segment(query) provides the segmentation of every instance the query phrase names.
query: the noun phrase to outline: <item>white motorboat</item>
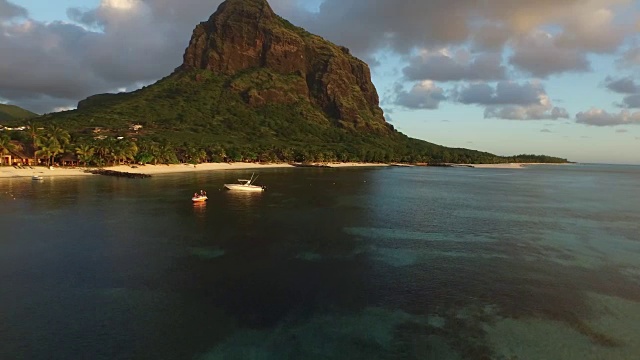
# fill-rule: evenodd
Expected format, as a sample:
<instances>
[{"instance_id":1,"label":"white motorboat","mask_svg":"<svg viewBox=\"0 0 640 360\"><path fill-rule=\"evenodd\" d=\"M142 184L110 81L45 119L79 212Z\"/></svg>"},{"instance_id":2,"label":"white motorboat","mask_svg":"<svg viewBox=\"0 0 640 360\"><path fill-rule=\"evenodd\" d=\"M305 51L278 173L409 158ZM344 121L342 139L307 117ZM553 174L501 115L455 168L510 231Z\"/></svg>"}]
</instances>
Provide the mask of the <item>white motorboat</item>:
<instances>
[{"instance_id":1,"label":"white motorboat","mask_svg":"<svg viewBox=\"0 0 640 360\"><path fill-rule=\"evenodd\" d=\"M238 184L224 184L224 187L229 190L248 191L256 192L260 192L265 190L264 186L253 185L258 176L254 177L253 173L250 179L238 179Z\"/></svg>"},{"instance_id":2,"label":"white motorboat","mask_svg":"<svg viewBox=\"0 0 640 360\"><path fill-rule=\"evenodd\" d=\"M45 179L41 176L37 175L33 175L32 178L32 180L43 180Z\"/></svg>"}]
</instances>

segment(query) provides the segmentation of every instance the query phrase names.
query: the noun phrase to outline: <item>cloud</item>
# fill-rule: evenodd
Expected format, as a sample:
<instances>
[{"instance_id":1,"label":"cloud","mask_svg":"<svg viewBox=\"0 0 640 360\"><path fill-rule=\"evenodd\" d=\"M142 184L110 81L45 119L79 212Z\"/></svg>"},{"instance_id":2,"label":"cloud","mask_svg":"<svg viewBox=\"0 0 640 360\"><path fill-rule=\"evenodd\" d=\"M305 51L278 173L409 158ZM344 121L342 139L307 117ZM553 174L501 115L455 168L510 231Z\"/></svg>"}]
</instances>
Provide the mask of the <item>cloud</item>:
<instances>
[{"instance_id":1,"label":"cloud","mask_svg":"<svg viewBox=\"0 0 640 360\"><path fill-rule=\"evenodd\" d=\"M569 9L569 13L562 14L562 21L563 29L556 38L556 42L559 47L580 49L596 53L610 53L616 50L618 46L622 43L626 35L636 32L635 26L627 22L617 21L614 10L615 6L626 3L630 3L630 1L621 1L593 0L577 2Z\"/></svg>"},{"instance_id":2,"label":"cloud","mask_svg":"<svg viewBox=\"0 0 640 360\"><path fill-rule=\"evenodd\" d=\"M396 93L395 104L410 109L437 109L440 102L446 100L447 98L444 94L444 90L436 85L433 81L425 80L418 83L413 86L410 91L405 91L401 84L397 84L395 89Z\"/></svg>"},{"instance_id":3,"label":"cloud","mask_svg":"<svg viewBox=\"0 0 640 360\"><path fill-rule=\"evenodd\" d=\"M17 17L22 17L26 18L28 15L28 11L23 7L11 3L6 0L0 0L0 20L7 19L11 19Z\"/></svg>"},{"instance_id":4,"label":"cloud","mask_svg":"<svg viewBox=\"0 0 640 360\"><path fill-rule=\"evenodd\" d=\"M497 105L529 105L538 104L542 101L542 97L547 95L539 83L532 83L526 82L522 84L508 81L502 81L497 83L495 89L490 85L486 83L474 83L463 87L459 90L457 100L464 104Z\"/></svg>"},{"instance_id":5,"label":"cloud","mask_svg":"<svg viewBox=\"0 0 640 360\"><path fill-rule=\"evenodd\" d=\"M552 131L548 129L543 129L539 131L542 133L552 133Z\"/></svg>"},{"instance_id":6,"label":"cloud","mask_svg":"<svg viewBox=\"0 0 640 360\"><path fill-rule=\"evenodd\" d=\"M485 108L484 118L494 118L510 120L556 120L562 118L568 118L569 116L567 112L564 108L555 107L551 107L547 105L533 105L529 106L514 106L492 107Z\"/></svg>"},{"instance_id":7,"label":"cloud","mask_svg":"<svg viewBox=\"0 0 640 360\"><path fill-rule=\"evenodd\" d=\"M485 118L494 118L514 120L556 120L560 118L568 118L568 113L564 108L554 107L541 84L528 82L521 84L513 82L504 81L498 82L495 88L486 83L476 83L467 85L455 91L455 98L459 103L486 106L484 114Z\"/></svg>"},{"instance_id":8,"label":"cloud","mask_svg":"<svg viewBox=\"0 0 640 360\"><path fill-rule=\"evenodd\" d=\"M504 24L489 23L483 25L476 30L470 37L474 49L489 51L501 51L511 35Z\"/></svg>"},{"instance_id":9,"label":"cloud","mask_svg":"<svg viewBox=\"0 0 640 360\"><path fill-rule=\"evenodd\" d=\"M559 45L586 51L606 52L615 50L625 36L634 32L634 26L620 26L614 10L630 8L634 5L628 0L592 0L587 2L571 0L529 0L511 1L507 0L465 1L433 0L429 1L419 0L324 0L320 6L318 12L306 14L305 23L313 30L334 41L338 41L348 46L354 46L355 52L368 52L374 48L387 46L401 53L408 53L415 47L434 48L449 44L461 44L471 39L476 47L498 49L511 38L526 34L542 27L552 25L560 29L557 39Z\"/></svg>"},{"instance_id":10,"label":"cloud","mask_svg":"<svg viewBox=\"0 0 640 360\"><path fill-rule=\"evenodd\" d=\"M427 49L433 55L441 48L454 49L469 45L469 57L444 56L426 60L417 58L405 70L413 80L466 81L504 80L509 64L535 76L544 77L568 71L584 71L588 69L587 53L612 53L618 49L622 40L636 33L623 16L636 18L632 0L519 0L454 1L446 0L318 0L319 7L309 11L310 6L298 0L269 0L275 11L292 22L339 44L349 47L355 55L372 61L383 51L408 57L416 49ZM66 106L92 94L150 83L167 75L182 62L182 55L196 24L207 19L216 9L221 0L102 0L98 6L89 10L76 8L68 9L68 15L76 24L57 22L43 23L28 19L27 9L6 0L0 0L0 97L20 105L33 103L40 98L51 99L39 104L39 111L49 111L56 107ZM514 54L507 63L500 62L497 54L505 49ZM624 56L626 62L634 62L633 50Z\"/></svg>"},{"instance_id":11,"label":"cloud","mask_svg":"<svg viewBox=\"0 0 640 360\"><path fill-rule=\"evenodd\" d=\"M640 112L631 112L627 110L622 110L619 114L609 113L603 109L593 108L585 112L581 112L576 115L576 122L583 124L597 126L607 126L630 125L640 125Z\"/></svg>"},{"instance_id":12,"label":"cloud","mask_svg":"<svg viewBox=\"0 0 640 360\"><path fill-rule=\"evenodd\" d=\"M556 38L548 33L539 31L515 40L513 48L514 53L509 60L510 64L536 77L545 78L553 74L557 74L567 72L584 72L591 69L586 57L586 53L575 48L563 47L558 44Z\"/></svg>"},{"instance_id":13,"label":"cloud","mask_svg":"<svg viewBox=\"0 0 640 360\"><path fill-rule=\"evenodd\" d=\"M617 65L622 68L630 68L640 66L640 46L636 47L633 47L624 52L621 58L617 61Z\"/></svg>"},{"instance_id":14,"label":"cloud","mask_svg":"<svg viewBox=\"0 0 640 360\"><path fill-rule=\"evenodd\" d=\"M608 75L605 79L605 86L610 90L618 93L625 94L632 94L640 92L640 84L636 83L634 78L630 76L625 77L616 79Z\"/></svg>"},{"instance_id":15,"label":"cloud","mask_svg":"<svg viewBox=\"0 0 640 360\"><path fill-rule=\"evenodd\" d=\"M180 62L181 49L177 45L177 36L172 35L171 24L154 23L153 19L142 13L151 11L140 1L138 8L112 7L124 2L105 0L95 12L95 18L100 19L101 29L89 30L84 26L60 22L45 23L29 20L19 23L0 23L0 47L2 54L0 61L0 96L13 102L37 112L47 112L59 107L75 106L78 101L90 95L122 88L135 88L136 84L149 83L169 74Z\"/></svg>"},{"instance_id":16,"label":"cloud","mask_svg":"<svg viewBox=\"0 0 640 360\"><path fill-rule=\"evenodd\" d=\"M608 89L617 93L624 94L629 94L623 98L622 103L616 104L618 106L624 108L640 108L640 84L638 84L632 76L628 76L620 78L614 78L608 75L605 79L604 84Z\"/></svg>"},{"instance_id":17,"label":"cloud","mask_svg":"<svg viewBox=\"0 0 640 360\"><path fill-rule=\"evenodd\" d=\"M434 52L424 50L417 56L411 58L408 66L403 69L404 76L410 80L429 80L446 82L447 81L474 80L501 80L506 78L506 68L501 64L502 60L502 56L497 53L484 53L473 55L466 49L461 49L453 53L446 49Z\"/></svg>"},{"instance_id":18,"label":"cloud","mask_svg":"<svg viewBox=\"0 0 640 360\"><path fill-rule=\"evenodd\" d=\"M635 94L624 97L623 102L620 106L627 108L640 108L640 93L636 93L638 94Z\"/></svg>"}]
</instances>

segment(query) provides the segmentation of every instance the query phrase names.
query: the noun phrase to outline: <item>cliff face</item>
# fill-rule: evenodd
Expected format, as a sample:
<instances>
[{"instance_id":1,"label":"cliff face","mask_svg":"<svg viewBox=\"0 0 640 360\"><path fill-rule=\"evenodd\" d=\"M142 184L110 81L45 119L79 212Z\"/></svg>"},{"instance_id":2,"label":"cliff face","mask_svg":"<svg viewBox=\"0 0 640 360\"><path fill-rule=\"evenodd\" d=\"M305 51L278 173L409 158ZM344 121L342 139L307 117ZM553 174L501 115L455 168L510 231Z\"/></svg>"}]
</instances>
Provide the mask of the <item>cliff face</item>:
<instances>
[{"instance_id":1,"label":"cliff face","mask_svg":"<svg viewBox=\"0 0 640 360\"><path fill-rule=\"evenodd\" d=\"M257 107L267 104L288 104L300 101L307 101L320 109L328 120L350 128L367 128L387 131L390 127L385 122L376 90L370 79L370 71L367 64L351 55L347 49L336 45L291 24L274 13L266 0L226 0L208 20L196 26L179 71L188 71L192 69L205 69L234 79L229 85L231 90L241 94L249 105Z\"/></svg>"}]
</instances>

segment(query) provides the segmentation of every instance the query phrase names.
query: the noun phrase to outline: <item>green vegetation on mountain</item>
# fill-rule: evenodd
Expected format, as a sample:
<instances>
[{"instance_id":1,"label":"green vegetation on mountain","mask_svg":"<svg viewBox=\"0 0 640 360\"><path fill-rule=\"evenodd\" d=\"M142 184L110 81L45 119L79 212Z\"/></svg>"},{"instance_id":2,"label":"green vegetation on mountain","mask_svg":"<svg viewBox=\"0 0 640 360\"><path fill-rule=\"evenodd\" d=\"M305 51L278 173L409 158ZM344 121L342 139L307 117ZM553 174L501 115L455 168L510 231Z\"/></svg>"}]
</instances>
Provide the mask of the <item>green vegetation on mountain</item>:
<instances>
[{"instance_id":1,"label":"green vegetation on mountain","mask_svg":"<svg viewBox=\"0 0 640 360\"><path fill-rule=\"evenodd\" d=\"M14 105L0 104L0 122L4 122L8 121L30 119L39 115ZM1 123L0 124L5 125Z\"/></svg>"},{"instance_id":2,"label":"green vegetation on mountain","mask_svg":"<svg viewBox=\"0 0 640 360\"><path fill-rule=\"evenodd\" d=\"M197 25L184 55L184 63L168 76L151 85L130 93L95 95L79 102L76 110L48 114L37 119L39 123L66 129L71 135L73 145L68 150L82 156L82 162L106 163L134 159L139 162L212 161L280 161L312 162L335 161L459 163L489 163L519 161L524 158L506 158L475 150L449 148L407 137L385 121L376 90L371 81L369 67L343 47L335 45L292 24L276 15L265 0L228 0L223 2L209 20ZM527 156L528 162L566 162L559 158ZM111 141L122 136L126 146Z\"/></svg>"}]
</instances>

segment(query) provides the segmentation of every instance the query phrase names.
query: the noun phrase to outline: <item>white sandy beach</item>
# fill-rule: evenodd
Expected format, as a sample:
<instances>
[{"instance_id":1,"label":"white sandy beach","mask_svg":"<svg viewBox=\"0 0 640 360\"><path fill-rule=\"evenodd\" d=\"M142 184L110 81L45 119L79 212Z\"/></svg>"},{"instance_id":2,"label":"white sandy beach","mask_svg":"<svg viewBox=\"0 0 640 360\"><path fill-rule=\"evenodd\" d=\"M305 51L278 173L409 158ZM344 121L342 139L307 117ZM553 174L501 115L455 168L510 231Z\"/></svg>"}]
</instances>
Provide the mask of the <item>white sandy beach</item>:
<instances>
[{"instance_id":1,"label":"white sandy beach","mask_svg":"<svg viewBox=\"0 0 640 360\"><path fill-rule=\"evenodd\" d=\"M475 168L496 169L520 169L524 168L529 164L519 163L504 163L500 164L471 164L467 166Z\"/></svg>"},{"instance_id":2,"label":"white sandy beach","mask_svg":"<svg viewBox=\"0 0 640 360\"><path fill-rule=\"evenodd\" d=\"M195 172L229 170L256 170L274 168L292 168L296 166L284 163L266 164L236 162L237 163L207 163L199 164L195 166L190 164L156 165L138 165L134 167L127 165L123 165L107 167L104 169L115 171L150 175L163 174ZM43 177L94 176L93 174L85 172L88 168L81 167L71 168L61 168L57 167L52 170L43 166L34 166L33 169L27 167L22 169L17 169L12 166L2 166L0 169L0 178L10 178L31 177L36 174ZM513 163L508 163L504 164L462 164L453 166L492 169L522 169L528 166L539 165L566 165L564 164ZM334 163L312 164L326 166L334 168L363 167L379 167L390 166L389 164L371 163L350 163ZM411 165L401 165L404 166L413 166Z\"/></svg>"},{"instance_id":3,"label":"white sandy beach","mask_svg":"<svg viewBox=\"0 0 640 360\"><path fill-rule=\"evenodd\" d=\"M567 165L569 164L555 163L503 163L501 164L476 164L464 165L466 166L476 168L502 169L521 169L525 168L529 166L544 165Z\"/></svg>"},{"instance_id":4,"label":"white sandy beach","mask_svg":"<svg viewBox=\"0 0 640 360\"><path fill-rule=\"evenodd\" d=\"M82 176L92 176L93 174L83 172L87 168L56 168L52 170L44 166L33 166L32 168L26 167L22 169L18 169L11 166L0 166L0 178L12 178L31 177L34 175L38 175L46 178L47 177Z\"/></svg>"},{"instance_id":5,"label":"white sandy beach","mask_svg":"<svg viewBox=\"0 0 640 360\"><path fill-rule=\"evenodd\" d=\"M190 164L158 165L138 165L134 167L127 165L123 165L108 167L104 169L115 171L150 175L193 172L231 170L242 170L247 169L256 170L274 168L293 168L293 165L283 163L273 164L246 163L238 162L236 163L207 163L199 164L195 166ZM89 176L93 176L93 174L85 172L88 168L81 167L73 168L59 168L57 167L52 170L43 166L34 166L33 169L28 168L17 169L12 166L4 166L0 168L0 178L9 178L30 177L37 175L44 177ZM389 166L386 164L360 163L329 163L324 165L337 168L348 167L362 167Z\"/></svg>"}]
</instances>

